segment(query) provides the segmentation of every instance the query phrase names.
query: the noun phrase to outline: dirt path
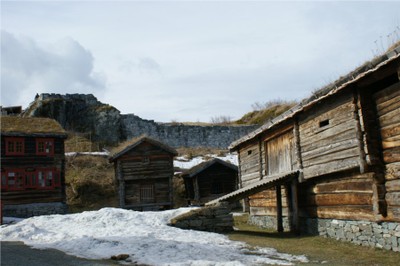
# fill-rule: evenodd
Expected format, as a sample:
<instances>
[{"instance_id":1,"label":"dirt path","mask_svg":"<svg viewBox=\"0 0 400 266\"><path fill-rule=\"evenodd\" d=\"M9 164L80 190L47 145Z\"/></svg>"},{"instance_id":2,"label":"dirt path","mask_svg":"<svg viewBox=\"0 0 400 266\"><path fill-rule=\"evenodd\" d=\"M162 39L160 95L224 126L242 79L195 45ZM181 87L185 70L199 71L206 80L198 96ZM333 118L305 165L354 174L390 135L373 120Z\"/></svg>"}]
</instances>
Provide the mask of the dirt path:
<instances>
[{"instance_id":1,"label":"dirt path","mask_svg":"<svg viewBox=\"0 0 400 266\"><path fill-rule=\"evenodd\" d=\"M1 242L1 266L52 266L56 265L71 266L86 266L109 265L120 265L113 261L103 260L89 260L83 259L68 255L60 251L52 249L48 249L44 250L33 249L25 245L21 242Z\"/></svg>"}]
</instances>

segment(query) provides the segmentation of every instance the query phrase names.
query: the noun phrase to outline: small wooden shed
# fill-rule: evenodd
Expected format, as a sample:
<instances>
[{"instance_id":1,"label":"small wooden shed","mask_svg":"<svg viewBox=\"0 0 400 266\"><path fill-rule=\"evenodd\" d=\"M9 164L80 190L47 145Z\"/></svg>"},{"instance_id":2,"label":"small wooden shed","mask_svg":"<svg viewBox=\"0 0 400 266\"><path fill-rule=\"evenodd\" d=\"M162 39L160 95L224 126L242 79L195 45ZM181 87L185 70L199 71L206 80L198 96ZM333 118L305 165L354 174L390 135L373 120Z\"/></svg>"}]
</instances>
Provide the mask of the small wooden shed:
<instances>
[{"instance_id":1,"label":"small wooden shed","mask_svg":"<svg viewBox=\"0 0 400 266\"><path fill-rule=\"evenodd\" d=\"M13 116L1 116L1 202L4 207L4 216L27 217L43 214L64 213L67 211L65 191L65 168L64 141L67 135L63 128L54 119L44 118L25 118Z\"/></svg>"},{"instance_id":2,"label":"small wooden shed","mask_svg":"<svg viewBox=\"0 0 400 266\"><path fill-rule=\"evenodd\" d=\"M143 136L126 142L117 147L108 160L114 163L116 180L117 181L119 198L119 206L123 208L143 211L148 210L158 210L169 209L173 206L172 187L172 179L174 174L173 159L177 154L176 150L159 141Z\"/></svg>"},{"instance_id":3,"label":"small wooden shed","mask_svg":"<svg viewBox=\"0 0 400 266\"><path fill-rule=\"evenodd\" d=\"M238 167L230 163L217 158L204 162L190 169L182 174L184 180L187 198L189 203L194 205L203 204L211 200L215 199L231 192L237 189Z\"/></svg>"}]
</instances>

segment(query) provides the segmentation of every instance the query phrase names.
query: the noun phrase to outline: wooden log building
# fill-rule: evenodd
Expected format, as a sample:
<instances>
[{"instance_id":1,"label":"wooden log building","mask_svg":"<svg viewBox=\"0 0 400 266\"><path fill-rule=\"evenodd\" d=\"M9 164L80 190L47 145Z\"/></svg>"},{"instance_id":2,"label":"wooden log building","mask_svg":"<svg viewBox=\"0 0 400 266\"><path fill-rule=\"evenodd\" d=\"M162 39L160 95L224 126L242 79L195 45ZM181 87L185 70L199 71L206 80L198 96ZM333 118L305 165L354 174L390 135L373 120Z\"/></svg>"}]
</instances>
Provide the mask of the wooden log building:
<instances>
[{"instance_id":1,"label":"wooden log building","mask_svg":"<svg viewBox=\"0 0 400 266\"><path fill-rule=\"evenodd\" d=\"M42 214L61 213L65 213L67 209L66 204L64 175L65 169L64 144L67 135L63 129L55 120L46 118L25 118L13 116L1 116L1 201L3 205L3 216L26 217Z\"/></svg>"},{"instance_id":2,"label":"wooden log building","mask_svg":"<svg viewBox=\"0 0 400 266\"><path fill-rule=\"evenodd\" d=\"M172 208L173 203L172 184L172 179L174 174L173 159L177 154L176 150L158 141L145 136L130 140L120 145L110 156L109 161L114 163L116 180L117 180L119 199L119 206L123 208L143 211L150 210L160 210Z\"/></svg>"},{"instance_id":3,"label":"wooden log building","mask_svg":"<svg viewBox=\"0 0 400 266\"><path fill-rule=\"evenodd\" d=\"M386 222L391 223L393 242L393 246L384 239L379 244L365 241L335 234L329 236L340 238L364 245L374 245L400 251L399 237L393 232L400 220L400 45L385 54L366 63L344 77L318 91L311 97L247 135L231 144L230 149L239 153L239 183L240 189L208 204L212 204L218 201L231 201L244 198L244 209L250 212L250 220L259 225L276 227L280 232L287 227L294 231L312 231L310 220L319 225L317 231L322 230L321 221L358 221L376 225L377 228Z\"/></svg>"},{"instance_id":4,"label":"wooden log building","mask_svg":"<svg viewBox=\"0 0 400 266\"><path fill-rule=\"evenodd\" d=\"M237 179L238 167L230 163L217 158L214 158L193 167L182 174L182 178L184 179L186 194L187 199L189 204L194 205L201 205L207 202L227 194L237 189Z\"/></svg>"}]
</instances>

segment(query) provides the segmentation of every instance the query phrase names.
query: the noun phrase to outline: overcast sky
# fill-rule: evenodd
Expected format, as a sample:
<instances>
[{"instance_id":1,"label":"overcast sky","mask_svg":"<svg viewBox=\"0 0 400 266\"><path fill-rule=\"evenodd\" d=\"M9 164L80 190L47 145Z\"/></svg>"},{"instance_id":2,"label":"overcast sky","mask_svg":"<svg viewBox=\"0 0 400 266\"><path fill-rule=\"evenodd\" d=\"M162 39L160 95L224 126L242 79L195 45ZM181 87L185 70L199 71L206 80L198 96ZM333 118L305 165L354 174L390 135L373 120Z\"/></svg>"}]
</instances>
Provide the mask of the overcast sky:
<instances>
[{"instance_id":1,"label":"overcast sky","mask_svg":"<svg viewBox=\"0 0 400 266\"><path fill-rule=\"evenodd\" d=\"M400 39L400 2L313 2L227 1L67 1L1 1L1 105L22 105L25 109L37 93L93 93L100 101L113 105L123 113L133 113L143 118L164 122L177 121L209 122L211 117L229 116L235 119L252 110L251 104L277 99L299 100L308 96L314 90L335 80L384 50L393 39Z\"/></svg>"}]
</instances>

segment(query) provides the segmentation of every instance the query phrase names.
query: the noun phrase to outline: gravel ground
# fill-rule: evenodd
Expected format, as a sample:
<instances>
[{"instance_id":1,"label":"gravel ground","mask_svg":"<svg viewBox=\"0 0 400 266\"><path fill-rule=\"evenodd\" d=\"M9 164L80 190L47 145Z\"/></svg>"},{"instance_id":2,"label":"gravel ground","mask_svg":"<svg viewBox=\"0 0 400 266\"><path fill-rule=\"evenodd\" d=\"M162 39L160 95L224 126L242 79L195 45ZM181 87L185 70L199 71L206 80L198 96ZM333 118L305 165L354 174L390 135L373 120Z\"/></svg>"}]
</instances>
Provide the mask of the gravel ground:
<instances>
[{"instance_id":1,"label":"gravel ground","mask_svg":"<svg viewBox=\"0 0 400 266\"><path fill-rule=\"evenodd\" d=\"M110 260L89 260L83 259L68 255L60 251L52 249L43 250L33 249L25 245L21 242L1 242L1 254L0 261L2 266L52 266L56 265L71 266L87 266L108 265L112 265L116 266L120 264Z\"/></svg>"}]
</instances>

